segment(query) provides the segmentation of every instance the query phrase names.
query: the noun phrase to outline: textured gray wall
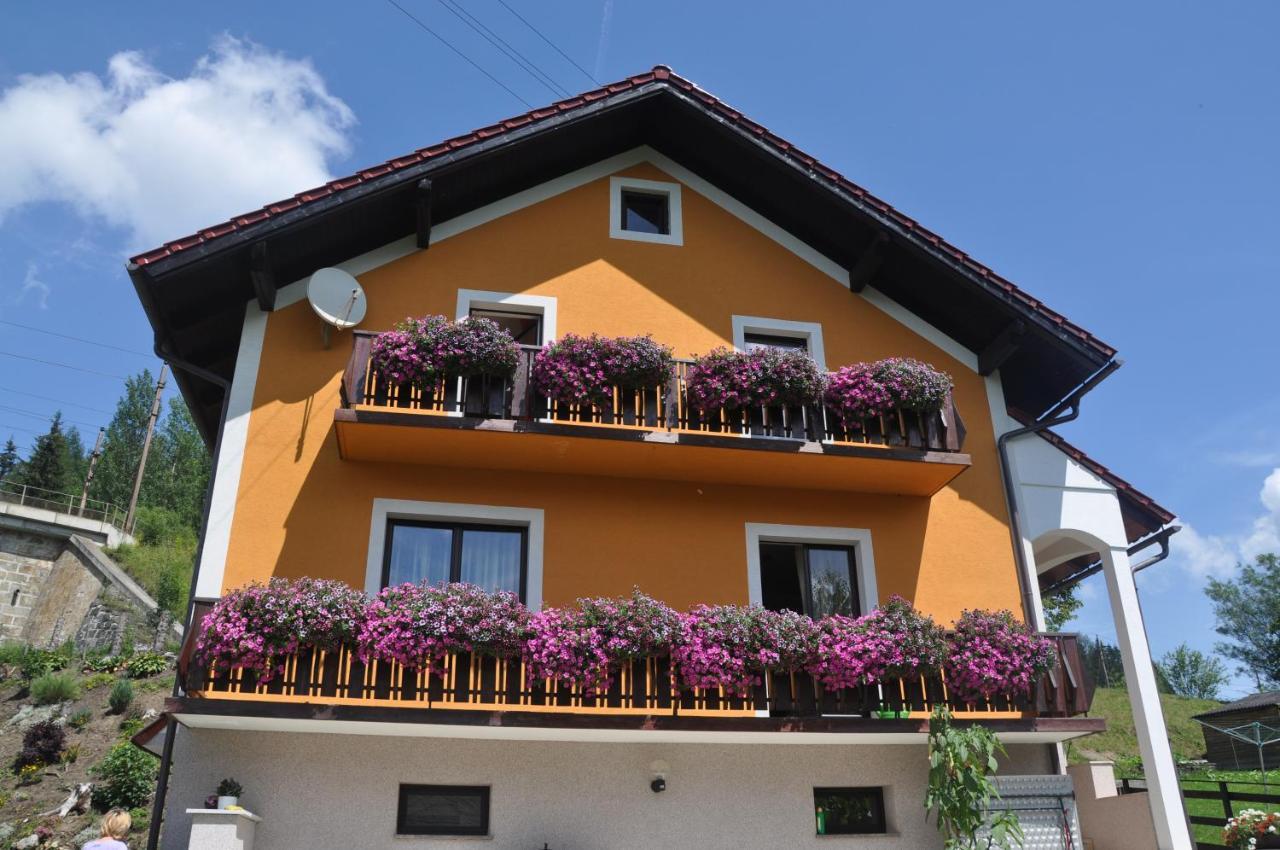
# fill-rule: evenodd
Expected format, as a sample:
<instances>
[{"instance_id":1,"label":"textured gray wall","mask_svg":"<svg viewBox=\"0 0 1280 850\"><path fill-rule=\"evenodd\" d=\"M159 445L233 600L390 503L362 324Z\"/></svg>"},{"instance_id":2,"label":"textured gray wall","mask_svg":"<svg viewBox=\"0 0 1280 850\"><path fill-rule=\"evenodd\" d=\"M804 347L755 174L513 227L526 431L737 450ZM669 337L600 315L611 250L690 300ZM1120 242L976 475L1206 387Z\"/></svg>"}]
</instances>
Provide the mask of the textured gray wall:
<instances>
[{"instance_id":1,"label":"textured gray wall","mask_svg":"<svg viewBox=\"0 0 1280 850\"><path fill-rule=\"evenodd\" d=\"M607 848L698 848L702 850L847 846L925 850L942 847L935 828L925 821L921 803L927 771L924 746L819 746L517 742L182 729L177 740L165 822L163 850L185 850L190 827L184 809L201 807L220 779L231 775L245 786L241 804L261 817L256 842L259 849L458 847L460 843L523 850L600 850ZM491 785L491 839L394 837L397 791L399 783ZM885 785L890 836L815 837L812 811L812 787ZM1039 773L1048 770L1047 747L1012 747L1005 773ZM649 790L649 764L657 758L669 763L668 790L658 795Z\"/></svg>"}]
</instances>

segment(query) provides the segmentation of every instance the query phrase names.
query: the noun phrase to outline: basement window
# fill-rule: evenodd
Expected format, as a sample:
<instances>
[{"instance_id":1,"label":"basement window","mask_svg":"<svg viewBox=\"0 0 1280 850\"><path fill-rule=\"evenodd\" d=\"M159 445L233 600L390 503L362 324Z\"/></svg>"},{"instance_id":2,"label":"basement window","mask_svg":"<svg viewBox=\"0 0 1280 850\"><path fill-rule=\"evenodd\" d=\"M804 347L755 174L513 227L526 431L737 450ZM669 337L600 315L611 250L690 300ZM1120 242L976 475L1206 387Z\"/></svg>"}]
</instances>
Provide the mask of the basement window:
<instances>
[{"instance_id":1,"label":"basement window","mask_svg":"<svg viewBox=\"0 0 1280 850\"><path fill-rule=\"evenodd\" d=\"M679 184L633 178L612 177L611 181L610 210L610 236L614 238L674 245L682 245L682 221Z\"/></svg>"},{"instance_id":2,"label":"basement window","mask_svg":"<svg viewBox=\"0 0 1280 850\"><path fill-rule=\"evenodd\" d=\"M401 835L430 835L487 836L489 832L490 788L485 786L407 785L401 784L399 788L396 834Z\"/></svg>"},{"instance_id":3,"label":"basement window","mask_svg":"<svg viewBox=\"0 0 1280 850\"><path fill-rule=\"evenodd\" d=\"M816 835L883 834L887 833L883 789L878 787L857 788L814 788L814 810Z\"/></svg>"}]
</instances>

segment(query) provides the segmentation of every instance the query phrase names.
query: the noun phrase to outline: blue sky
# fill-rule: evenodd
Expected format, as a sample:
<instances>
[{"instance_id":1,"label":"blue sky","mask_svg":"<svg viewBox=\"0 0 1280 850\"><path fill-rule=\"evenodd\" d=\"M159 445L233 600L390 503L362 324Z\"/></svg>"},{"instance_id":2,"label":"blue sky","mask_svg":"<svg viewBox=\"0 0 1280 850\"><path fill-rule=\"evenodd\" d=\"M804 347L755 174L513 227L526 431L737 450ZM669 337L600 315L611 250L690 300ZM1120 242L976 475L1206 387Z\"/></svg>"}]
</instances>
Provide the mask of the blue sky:
<instances>
[{"instance_id":1,"label":"blue sky","mask_svg":"<svg viewBox=\"0 0 1280 850\"><path fill-rule=\"evenodd\" d=\"M1201 591L1206 575L1229 576L1237 558L1280 546L1280 382L1276 376L1280 213L1278 4L1271 2L888 4L794 2L753 15L740 3L613 0L506 1L601 82L665 63L828 162L1119 348L1127 365L1090 396L1066 436L1178 513L1186 526L1169 561L1139 578L1148 625L1157 654L1185 640L1201 650L1213 647L1212 616ZM355 169L517 113L527 108L385 2L229 2L193 5L152 2L13 5L0 41L0 319L147 352L151 336L121 265L127 254ZM108 418L120 381L0 355L0 433L26 445L56 406L88 433ZM550 102L554 94L467 28L440 0L398 1L529 103ZM24 353L112 375L127 375L154 359L49 337L0 323L0 352ZM592 87L588 79L494 0L457 1L569 92ZM1087 584L1079 629L1105 635L1112 629L1099 578ZM1238 678L1229 695L1251 689Z\"/></svg>"}]
</instances>

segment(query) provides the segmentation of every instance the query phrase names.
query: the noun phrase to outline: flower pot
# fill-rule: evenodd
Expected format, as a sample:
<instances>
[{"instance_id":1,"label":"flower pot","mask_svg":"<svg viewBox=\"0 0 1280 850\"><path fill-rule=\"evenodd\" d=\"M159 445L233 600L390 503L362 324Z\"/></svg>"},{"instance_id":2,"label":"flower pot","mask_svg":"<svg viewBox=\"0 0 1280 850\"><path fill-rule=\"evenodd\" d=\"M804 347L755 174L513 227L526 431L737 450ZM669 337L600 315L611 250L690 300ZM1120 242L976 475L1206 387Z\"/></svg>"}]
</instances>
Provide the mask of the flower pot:
<instances>
[{"instance_id":1,"label":"flower pot","mask_svg":"<svg viewBox=\"0 0 1280 850\"><path fill-rule=\"evenodd\" d=\"M910 719L911 710L904 709L896 712L896 717L899 719Z\"/></svg>"},{"instance_id":2,"label":"flower pot","mask_svg":"<svg viewBox=\"0 0 1280 850\"><path fill-rule=\"evenodd\" d=\"M874 716L880 719L897 719L898 712L891 710L874 711Z\"/></svg>"},{"instance_id":3,"label":"flower pot","mask_svg":"<svg viewBox=\"0 0 1280 850\"><path fill-rule=\"evenodd\" d=\"M217 808L220 810L228 809L229 807L238 805L238 796L227 796L219 795L217 798Z\"/></svg>"}]
</instances>

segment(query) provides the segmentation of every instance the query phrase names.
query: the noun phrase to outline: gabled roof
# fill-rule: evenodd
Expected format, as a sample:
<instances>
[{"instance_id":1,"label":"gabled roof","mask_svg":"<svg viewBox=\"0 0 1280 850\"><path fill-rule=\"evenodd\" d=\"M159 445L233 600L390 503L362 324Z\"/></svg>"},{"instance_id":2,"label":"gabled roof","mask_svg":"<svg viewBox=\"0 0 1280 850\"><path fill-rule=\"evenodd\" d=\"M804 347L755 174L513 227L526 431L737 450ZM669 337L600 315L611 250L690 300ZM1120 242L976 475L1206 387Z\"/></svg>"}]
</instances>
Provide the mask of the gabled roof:
<instances>
[{"instance_id":1,"label":"gabled roof","mask_svg":"<svg viewBox=\"0 0 1280 850\"><path fill-rule=\"evenodd\" d=\"M1271 691L1254 694L1233 702L1224 705L1216 709L1196 715L1195 719L1215 717L1240 711L1280 706L1280 691Z\"/></svg>"},{"instance_id":2,"label":"gabled roof","mask_svg":"<svg viewBox=\"0 0 1280 850\"><path fill-rule=\"evenodd\" d=\"M431 217L437 223L608 156L646 144L692 170L835 261L853 270L870 249L882 254L872 286L975 352L1002 345L1014 325L1026 331L1001 369L1007 399L1028 410L1045 410L1116 354L1114 349L849 179L664 66L407 154L202 230L132 258L129 269L162 348L177 358L229 379L245 302L256 295L268 306L276 287L414 232L419 181L430 178ZM215 431L223 390L187 371L177 377L207 438ZM251 249L266 242L258 257L258 288L250 281Z\"/></svg>"}]
</instances>

